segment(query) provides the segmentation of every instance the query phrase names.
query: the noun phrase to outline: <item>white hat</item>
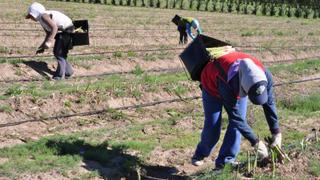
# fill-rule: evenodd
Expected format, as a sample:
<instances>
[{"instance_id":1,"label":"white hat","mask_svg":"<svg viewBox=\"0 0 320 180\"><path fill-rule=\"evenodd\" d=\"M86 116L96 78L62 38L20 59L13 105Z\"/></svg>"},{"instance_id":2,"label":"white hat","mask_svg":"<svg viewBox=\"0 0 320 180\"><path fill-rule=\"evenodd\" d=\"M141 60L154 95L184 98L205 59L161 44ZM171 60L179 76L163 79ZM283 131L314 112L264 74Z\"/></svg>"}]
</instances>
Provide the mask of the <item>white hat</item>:
<instances>
[{"instance_id":1,"label":"white hat","mask_svg":"<svg viewBox=\"0 0 320 180\"><path fill-rule=\"evenodd\" d=\"M30 18L31 15L34 19L39 20L40 16L41 18L41 14L42 14L46 11L45 8L42 4L35 2L28 8L27 14L28 13L26 17L27 19Z\"/></svg>"}]
</instances>

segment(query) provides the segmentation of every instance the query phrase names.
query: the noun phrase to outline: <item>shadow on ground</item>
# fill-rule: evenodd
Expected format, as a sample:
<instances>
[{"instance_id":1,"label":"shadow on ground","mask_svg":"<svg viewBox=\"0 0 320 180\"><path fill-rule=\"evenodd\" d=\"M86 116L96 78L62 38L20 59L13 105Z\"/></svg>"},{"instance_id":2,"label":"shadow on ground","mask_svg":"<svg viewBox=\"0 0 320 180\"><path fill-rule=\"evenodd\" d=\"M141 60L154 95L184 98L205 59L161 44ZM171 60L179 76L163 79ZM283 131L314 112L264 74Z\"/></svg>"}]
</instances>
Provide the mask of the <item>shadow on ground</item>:
<instances>
[{"instance_id":1,"label":"shadow on ground","mask_svg":"<svg viewBox=\"0 0 320 180\"><path fill-rule=\"evenodd\" d=\"M77 140L72 142L68 141L50 140L46 143L47 147L56 149L58 154L56 154L61 156L66 155L79 155L83 157L83 163L82 167L90 171L96 171L105 179L119 179L123 178L130 179L162 179L181 180L190 179L190 177L178 175L177 176L178 170L174 167L156 166L146 165L137 157L124 153L127 148L123 146L112 147L112 150L107 142L95 146L87 144L82 140Z\"/></svg>"},{"instance_id":2,"label":"shadow on ground","mask_svg":"<svg viewBox=\"0 0 320 180\"><path fill-rule=\"evenodd\" d=\"M24 64L28 66L34 70L42 76L46 78L46 79L50 79L50 76L48 75L54 75L54 71L52 71L52 70L48 68L48 64L45 62L39 61L41 62L32 60L30 61L23 61Z\"/></svg>"}]
</instances>

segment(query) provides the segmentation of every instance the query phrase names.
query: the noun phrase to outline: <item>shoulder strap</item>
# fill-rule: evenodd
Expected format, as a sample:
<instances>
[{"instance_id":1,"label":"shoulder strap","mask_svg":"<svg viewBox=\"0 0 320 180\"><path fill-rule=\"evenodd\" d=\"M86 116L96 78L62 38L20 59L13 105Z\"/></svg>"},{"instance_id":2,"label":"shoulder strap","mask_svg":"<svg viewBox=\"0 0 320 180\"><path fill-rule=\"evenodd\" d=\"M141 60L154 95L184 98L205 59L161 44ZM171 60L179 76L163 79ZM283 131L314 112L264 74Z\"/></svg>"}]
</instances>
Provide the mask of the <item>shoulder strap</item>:
<instances>
[{"instance_id":1,"label":"shoulder strap","mask_svg":"<svg viewBox=\"0 0 320 180\"><path fill-rule=\"evenodd\" d=\"M227 82L227 75L223 69L220 63L216 60L213 61L215 62L213 62L215 66L219 71L220 76L224 79L223 80Z\"/></svg>"}]
</instances>

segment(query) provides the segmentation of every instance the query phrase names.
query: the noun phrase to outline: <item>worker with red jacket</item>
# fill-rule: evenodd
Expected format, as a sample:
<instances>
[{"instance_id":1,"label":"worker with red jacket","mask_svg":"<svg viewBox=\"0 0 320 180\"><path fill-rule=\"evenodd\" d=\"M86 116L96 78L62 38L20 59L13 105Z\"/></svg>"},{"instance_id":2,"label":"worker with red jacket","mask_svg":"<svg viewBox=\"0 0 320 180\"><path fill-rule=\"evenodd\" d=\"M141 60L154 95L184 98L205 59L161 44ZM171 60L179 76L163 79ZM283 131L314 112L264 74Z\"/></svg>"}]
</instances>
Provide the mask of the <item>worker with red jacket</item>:
<instances>
[{"instance_id":1,"label":"worker with red jacket","mask_svg":"<svg viewBox=\"0 0 320 180\"><path fill-rule=\"evenodd\" d=\"M213 61L208 62L203 69L201 73L202 95L205 119L200 141L192 158L192 164L197 166L202 164L204 158L209 156L219 139L221 130L221 124L222 106L224 106L229 118L229 122L219 154L215 162L217 169L221 168L226 164L234 162L239 151L240 151L241 135L245 137L258 152L259 157L262 159L268 157L268 150L264 143L256 136L251 128L246 121L247 95L253 104L262 105L269 128L272 134L273 140L272 146L281 146L281 136L273 93L273 82L271 74L263 65L259 60L245 53L234 51L236 50L230 46L221 47L216 54L214 48L210 49Z\"/></svg>"}]
</instances>

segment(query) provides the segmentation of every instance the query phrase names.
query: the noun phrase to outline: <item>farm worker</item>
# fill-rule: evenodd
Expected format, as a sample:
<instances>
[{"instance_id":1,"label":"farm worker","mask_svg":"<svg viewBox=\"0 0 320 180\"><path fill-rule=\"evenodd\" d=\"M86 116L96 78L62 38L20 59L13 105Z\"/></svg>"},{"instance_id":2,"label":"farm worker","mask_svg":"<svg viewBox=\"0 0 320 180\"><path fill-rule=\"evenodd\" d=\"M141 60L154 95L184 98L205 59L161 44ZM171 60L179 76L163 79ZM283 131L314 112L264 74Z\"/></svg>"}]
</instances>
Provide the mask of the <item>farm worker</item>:
<instances>
[{"instance_id":1,"label":"farm worker","mask_svg":"<svg viewBox=\"0 0 320 180\"><path fill-rule=\"evenodd\" d=\"M247 95L253 104L262 106L273 140L272 146L281 146L281 136L274 98L273 93L273 82L271 73L263 65L259 60L245 53L235 51L231 46L227 46L220 48L207 49L213 60L208 63L201 72L202 96L205 116L204 127L201 135L201 139L192 158L192 164L198 166L203 164L203 159L208 156L219 140L221 128L221 124L222 106L224 106L229 118L229 122L219 154L215 161L216 169L222 169L226 163L233 164L240 149L241 135L245 137L257 151L260 159L265 159L268 155L268 151L266 145L256 136L251 128L246 121Z\"/></svg>"},{"instance_id":2,"label":"farm worker","mask_svg":"<svg viewBox=\"0 0 320 180\"><path fill-rule=\"evenodd\" d=\"M44 6L40 3L34 2L28 9L26 19L30 19L36 22L40 23L46 33L45 39L36 52L36 54L43 53L45 49L51 48L54 42L53 53L57 60L58 66L54 75L53 74L53 79L58 80L62 79L66 77L70 77L73 73L73 69L67 60L67 56L69 49L72 49L72 45L70 33L74 30L74 27L71 19L67 16L60 12L52 10L46 10Z\"/></svg>"},{"instance_id":3,"label":"farm worker","mask_svg":"<svg viewBox=\"0 0 320 180\"><path fill-rule=\"evenodd\" d=\"M180 34L179 43L180 44L185 44L188 42L187 35L187 34L192 38L190 39L195 39L196 37L197 36L192 33L192 28L197 31L197 34L202 34L202 30L197 19L190 17L180 17L179 15L175 15L175 16L172 20L172 22L176 24L178 26L178 30Z\"/></svg>"}]
</instances>

